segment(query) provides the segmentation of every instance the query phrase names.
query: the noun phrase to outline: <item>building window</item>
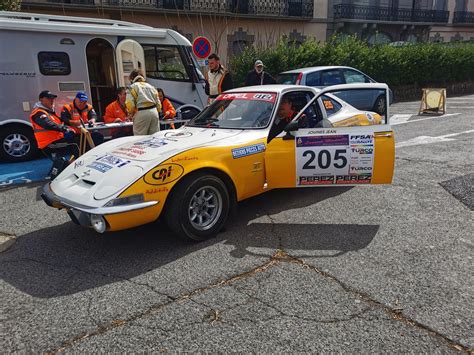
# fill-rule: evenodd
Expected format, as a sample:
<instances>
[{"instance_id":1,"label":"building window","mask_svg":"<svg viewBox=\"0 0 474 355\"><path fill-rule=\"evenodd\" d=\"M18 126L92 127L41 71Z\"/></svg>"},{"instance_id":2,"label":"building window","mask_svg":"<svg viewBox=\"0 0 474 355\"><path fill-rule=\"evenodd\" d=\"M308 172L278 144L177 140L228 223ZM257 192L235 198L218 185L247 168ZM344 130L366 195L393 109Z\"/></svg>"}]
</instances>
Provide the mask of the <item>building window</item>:
<instances>
[{"instance_id":1,"label":"building window","mask_svg":"<svg viewBox=\"0 0 474 355\"><path fill-rule=\"evenodd\" d=\"M391 36L385 33L381 32L376 32L376 33L369 35L367 39L368 44L372 45L383 44L387 44L392 42L392 40Z\"/></svg>"},{"instance_id":2,"label":"building window","mask_svg":"<svg viewBox=\"0 0 474 355\"><path fill-rule=\"evenodd\" d=\"M146 75L151 78L163 80L182 81L189 81L189 77L186 70L177 47L167 46L143 45L145 56L145 61Z\"/></svg>"},{"instance_id":3,"label":"building window","mask_svg":"<svg viewBox=\"0 0 474 355\"><path fill-rule=\"evenodd\" d=\"M64 52L38 52L38 59L40 72L44 75L60 75L62 76L69 75L71 72L70 62L68 54Z\"/></svg>"}]
</instances>

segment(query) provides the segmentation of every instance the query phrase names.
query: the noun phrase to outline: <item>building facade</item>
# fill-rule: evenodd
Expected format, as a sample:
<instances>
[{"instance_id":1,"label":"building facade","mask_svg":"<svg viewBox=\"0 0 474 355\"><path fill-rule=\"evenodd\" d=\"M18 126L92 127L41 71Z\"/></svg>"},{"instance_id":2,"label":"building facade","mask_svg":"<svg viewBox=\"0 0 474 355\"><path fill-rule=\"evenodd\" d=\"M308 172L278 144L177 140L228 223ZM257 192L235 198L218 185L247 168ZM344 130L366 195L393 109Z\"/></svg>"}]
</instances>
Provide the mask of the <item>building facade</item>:
<instances>
[{"instance_id":1,"label":"building facade","mask_svg":"<svg viewBox=\"0 0 474 355\"><path fill-rule=\"evenodd\" d=\"M474 0L219 0L22 0L22 11L77 16L106 18L140 23L156 27L173 28L191 40L196 36L203 35L210 39L214 51L220 54L224 61L231 56L240 54L246 46L267 47L272 45L282 38L287 41L299 43L309 38L323 41L335 33L346 35L355 34L370 43L434 41L439 42L462 41L474 41Z\"/></svg>"}]
</instances>

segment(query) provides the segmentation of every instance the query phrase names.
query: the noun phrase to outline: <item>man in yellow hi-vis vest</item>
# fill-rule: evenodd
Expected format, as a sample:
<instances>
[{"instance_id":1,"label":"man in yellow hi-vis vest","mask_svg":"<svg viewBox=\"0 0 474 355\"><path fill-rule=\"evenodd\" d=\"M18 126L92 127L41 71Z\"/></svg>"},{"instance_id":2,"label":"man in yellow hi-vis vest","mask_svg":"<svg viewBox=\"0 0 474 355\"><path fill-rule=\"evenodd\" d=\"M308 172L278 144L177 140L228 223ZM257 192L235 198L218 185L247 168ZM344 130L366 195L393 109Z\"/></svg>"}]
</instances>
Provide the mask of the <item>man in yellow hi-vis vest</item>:
<instances>
[{"instance_id":1,"label":"man in yellow hi-vis vest","mask_svg":"<svg viewBox=\"0 0 474 355\"><path fill-rule=\"evenodd\" d=\"M146 82L142 73L139 69L134 69L130 74L129 78L131 82L127 96L126 104L128 112L135 113L133 117L133 131L134 135L150 135L158 131L159 131L159 113L161 110L161 103L159 99L157 90L151 85Z\"/></svg>"}]
</instances>

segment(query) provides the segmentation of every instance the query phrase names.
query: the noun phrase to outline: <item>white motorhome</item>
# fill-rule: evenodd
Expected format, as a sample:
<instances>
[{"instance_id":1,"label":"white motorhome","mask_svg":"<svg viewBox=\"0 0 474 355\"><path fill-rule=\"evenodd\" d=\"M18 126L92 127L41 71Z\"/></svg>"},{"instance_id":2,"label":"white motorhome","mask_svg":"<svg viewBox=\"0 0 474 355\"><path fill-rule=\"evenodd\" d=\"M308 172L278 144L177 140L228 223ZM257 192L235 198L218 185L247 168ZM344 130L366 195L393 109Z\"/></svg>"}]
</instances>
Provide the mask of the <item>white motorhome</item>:
<instances>
[{"instance_id":1,"label":"white motorhome","mask_svg":"<svg viewBox=\"0 0 474 355\"><path fill-rule=\"evenodd\" d=\"M57 94L56 111L73 100L77 91L87 92L98 114L101 118L107 104L114 100L116 87L129 85L128 75L133 68L141 68L146 74L148 83L163 88L168 98L190 116L200 111L205 104L207 97L204 92L204 78L192 53L190 41L171 29L159 29L123 21L14 12L0 12L0 160L19 161L28 160L36 154L36 144L29 120L29 113L41 90L49 90Z\"/></svg>"}]
</instances>

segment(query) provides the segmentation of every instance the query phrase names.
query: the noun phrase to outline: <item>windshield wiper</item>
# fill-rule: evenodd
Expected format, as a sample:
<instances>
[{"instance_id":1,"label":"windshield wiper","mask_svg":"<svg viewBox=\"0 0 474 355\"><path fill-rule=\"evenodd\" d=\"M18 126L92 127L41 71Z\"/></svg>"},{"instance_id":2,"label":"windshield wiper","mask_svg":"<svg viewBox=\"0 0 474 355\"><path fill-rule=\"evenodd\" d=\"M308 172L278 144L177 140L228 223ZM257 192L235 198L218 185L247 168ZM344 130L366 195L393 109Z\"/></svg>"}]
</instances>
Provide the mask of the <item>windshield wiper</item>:
<instances>
[{"instance_id":1,"label":"windshield wiper","mask_svg":"<svg viewBox=\"0 0 474 355\"><path fill-rule=\"evenodd\" d=\"M208 127L217 128L220 126L214 122L219 122L219 119L213 118L209 118L198 122L193 122L194 125L199 126L203 126Z\"/></svg>"}]
</instances>

